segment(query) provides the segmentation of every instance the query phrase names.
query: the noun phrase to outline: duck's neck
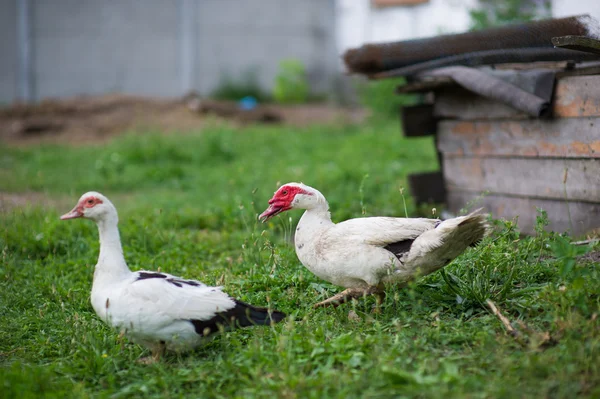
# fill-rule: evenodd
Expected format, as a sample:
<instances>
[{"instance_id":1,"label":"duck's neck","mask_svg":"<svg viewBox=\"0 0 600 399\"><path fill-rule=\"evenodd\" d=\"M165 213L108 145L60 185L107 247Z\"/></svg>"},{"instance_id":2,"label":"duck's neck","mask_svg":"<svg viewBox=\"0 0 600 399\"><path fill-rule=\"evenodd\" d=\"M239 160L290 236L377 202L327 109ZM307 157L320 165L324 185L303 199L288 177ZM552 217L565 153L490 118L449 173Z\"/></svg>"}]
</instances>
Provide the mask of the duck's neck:
<instances>
[{"instance_id":1,"label":"duck's neck","mask_svg":"<svg viewBox=\"0 0 600 399\"><path fill-rule=\"evenodd\" d=\"M313 206L305 211L298 224L296 231L296 235L302 237L315 237L317 232L331 227L334 223L332 222L328 204L324 197Z\"/></svg>"},{"instance_id":2,"label":"duck's neck","mask_svg":"<svg viewBox=\"0 0 600 399\"><path fill-rule=\"evenodd\" d=\"M100 253L94 276L95 280L101 277L104 278L116 279L121 278L125 275L131 273L125 261L121 244L118 228L118 218L108 218L97 222L99 232L100 244Z\"/></svg>"}]
</instances>

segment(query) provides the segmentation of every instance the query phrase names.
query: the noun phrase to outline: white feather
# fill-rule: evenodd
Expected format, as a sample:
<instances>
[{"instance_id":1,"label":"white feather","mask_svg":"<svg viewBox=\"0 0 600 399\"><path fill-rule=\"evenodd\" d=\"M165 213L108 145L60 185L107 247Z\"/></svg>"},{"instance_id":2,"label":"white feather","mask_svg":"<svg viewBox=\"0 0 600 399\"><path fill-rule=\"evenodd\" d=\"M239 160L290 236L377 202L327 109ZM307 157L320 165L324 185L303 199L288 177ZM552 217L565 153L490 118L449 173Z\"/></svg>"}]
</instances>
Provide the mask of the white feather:
<instances>
[{"instance_id":1,"label":"white feather","mask_svg":"<svg viewBox=\"0 0 600 399\"><path fill-rule=\"evenodd\" d=\"M179 287L162 278L139 279L138 271L126 279L108 284L93 284L91 300L93 308L101 319L118 330L126 333L133 341L150 347L153 343L164 341L170 350L190 349L202 343L202 337L198 335L189 320L208 320L220 313L235 307L235 302L218 287L200 286L191 286L183 284ZM168 278L178 278L168 274Z\"/></svg>"}]
</instances>

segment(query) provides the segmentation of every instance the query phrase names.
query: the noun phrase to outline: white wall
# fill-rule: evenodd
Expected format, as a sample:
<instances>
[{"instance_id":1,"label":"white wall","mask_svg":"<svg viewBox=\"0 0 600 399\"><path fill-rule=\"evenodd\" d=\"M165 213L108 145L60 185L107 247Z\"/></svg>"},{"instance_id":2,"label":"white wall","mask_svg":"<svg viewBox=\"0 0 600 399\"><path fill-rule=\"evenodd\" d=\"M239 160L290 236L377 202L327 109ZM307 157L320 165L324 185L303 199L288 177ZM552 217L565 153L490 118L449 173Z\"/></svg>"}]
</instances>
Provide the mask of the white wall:
<instances>
[{"instance_id":1,"label":"white wall","mask_svg":"<svg viewBox=\"0 0 600 399\"><path fill-rule=\"evenodd\" d=\"M600 21L600 0L552 0L552 13L553 17L563 17L575 15L588 14L595 18L596 20Z\"/></svg>"},{"instance_id":2,"label":"white wall","mask_svg":"<svg viewBox=\"0 0 600 399\"><path fill-rule=\"evenodd\" d=\"M380 8L372 6L370 0L336 0L337 28L337 47L340 54L349 48L356 47L366 43L372 43L405 40L439 35L449 33L455 33L467 30L470 24L469 10L477 5L477 0L430 0L429 2L412 6L401 6Z\"/></svg>"}]
</instances>

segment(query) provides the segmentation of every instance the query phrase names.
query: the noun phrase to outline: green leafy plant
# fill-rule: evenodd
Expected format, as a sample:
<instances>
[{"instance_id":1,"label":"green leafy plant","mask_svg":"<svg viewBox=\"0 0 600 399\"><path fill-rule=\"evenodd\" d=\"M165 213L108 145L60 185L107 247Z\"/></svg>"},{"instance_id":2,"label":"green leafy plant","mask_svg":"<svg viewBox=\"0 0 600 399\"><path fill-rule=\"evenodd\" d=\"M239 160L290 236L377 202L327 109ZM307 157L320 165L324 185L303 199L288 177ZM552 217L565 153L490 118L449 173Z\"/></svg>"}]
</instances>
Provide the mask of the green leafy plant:
<instances>
[{"instance_id":1,"label":"green leafy plant","mask_svg":"<svg viewBox=\"0 0 600 399\"><path fill-rule=\"evenodd\" d=\"M279 70L274 82L273 93L273 97L276 102L284 104L300 103L304 103L308 100L309 92L309 86L305 66L301 61L294 59L288 59L280 61Z\"/></svg>"},{"instance_id":2,"label":"green leafy plant","mask_svg":"<svg viewBox=\"0 0 600 399\"><path fill-rule=\"evenodd\" d=\"M405 78L394 78L392 79L387 79L371 81L364 81L357 84L357 90L360 103L370 111L371 116L377 119L397 119L399 116L399 111L400 107L418 103L419 95L397 95L395 92L397 87L406 84Z\"/></svg>"},{"instance_id":3,"label":"green leafy plant","mask_svg":"<svg viewBox=\"0 0 600 399\"><path fill-rule=\"evenodd\" d=\"M470 10L471 24L471 29L475 30L498 26L516 22L525 22L530 21L539 17L549 17L551 14L551 0L479 0L479 5L477 8Z\"/></svg>"},{"instance_id":4,"label":"green leafy plant","mask_svg":"<svg viewBox=\"0 0 600 399\"><path fill-rule=\"evenodd\" d=\"M566 281L576 283L577 286L582 285L583 279L589 272L589 268L580 266L577 259L589 252L590 248L587 246L579 246L571 244L570 240L563 236L559 236L550 245L555 256L560 261L559 268L560 276Z\"/></svg>"},{"instance_id":5,"label":"green leafy plant","mask_svg":"<svg viewBox=\"0 0 600 399\"><path fill-rule=\"evenodd\" d=\"M269 94L261 85L258 78L258 73L256 67L248 69L237 78L232 77L230 73L224 73L221 77L219 85L210 95L211 98L222 100L228 100L237 101L247 96L251 96L260 102L267 102L271 100L271 98Z\"/></svg>"},{"instance_id":6,"label":"green leafy plant","mask_svg":"<svg viewBox=\"0 0 600 399\"><path fill-rule=\"evenodd\" d=\"M551 249L558 262L558 267L560 279L558 285L558 289L563 295L561 301L567 306L575 304L577 308L589 315L591 315L595 309L590 307L588 303L588 299L591 292L593 292L593 285L598 276L598 271L597 266L584 261L584 256L591 251L591 247L587 245L574 245L568 237L558 236L550 245Z\"/></svg>"}]
</instances>

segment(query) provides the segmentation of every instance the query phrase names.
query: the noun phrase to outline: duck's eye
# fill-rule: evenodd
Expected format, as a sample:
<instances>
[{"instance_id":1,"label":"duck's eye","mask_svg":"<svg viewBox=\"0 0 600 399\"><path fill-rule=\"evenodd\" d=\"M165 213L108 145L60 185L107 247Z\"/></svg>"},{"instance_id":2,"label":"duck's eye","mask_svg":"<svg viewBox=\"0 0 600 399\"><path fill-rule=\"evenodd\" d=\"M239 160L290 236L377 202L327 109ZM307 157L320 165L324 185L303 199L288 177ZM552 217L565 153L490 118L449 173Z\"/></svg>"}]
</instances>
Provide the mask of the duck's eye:
<instances>
[{"instance_id":1,"label":"duck's eye","mask_svg":"<svg viewBox=\"0 0 600 399\"><path fill-rule=\"evenodd\" d=\"M285 190L282 192L282 196L283 194L284 196L288 194L288 192L289 191Z\"/></svg>"},{"instance_id":2,"label":"duck's eye","mask_svg":"<svg viewBox=\"0 0 600 399\"><path fill-rule=\"evenodd\" d=\"M92 205L94 202L95 201L91 198L87 200L87 203L90 205Z\"/></svg>"}]
</instances>

